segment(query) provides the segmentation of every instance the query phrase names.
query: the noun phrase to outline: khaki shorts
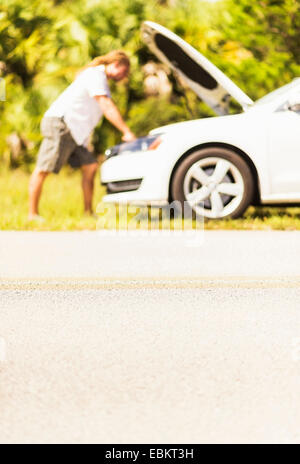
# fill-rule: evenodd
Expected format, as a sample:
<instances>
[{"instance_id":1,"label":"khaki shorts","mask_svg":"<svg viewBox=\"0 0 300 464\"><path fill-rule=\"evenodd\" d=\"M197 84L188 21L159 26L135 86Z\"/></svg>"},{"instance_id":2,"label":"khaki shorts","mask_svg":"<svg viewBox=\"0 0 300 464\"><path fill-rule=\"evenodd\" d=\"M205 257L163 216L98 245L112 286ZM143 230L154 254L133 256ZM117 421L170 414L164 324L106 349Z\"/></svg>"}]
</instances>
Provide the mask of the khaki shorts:
<instances>
[{"instance_id":1,"label":"khaki shorts","mask_svg":"<svg viewBox=\"0 0 300 464\"><path fill-rule=\"evenodd\" d=\"M63 165L67 163L74 168L79 168L82 166L96 163L97 161L93 153L83 146L77 145L72 136L70 131L62 118L50 117L44 117L41 123L41 131L44 137L38 154L37 167L39 171L57 173L59 172Z\"/></svg>"}]
</instances>

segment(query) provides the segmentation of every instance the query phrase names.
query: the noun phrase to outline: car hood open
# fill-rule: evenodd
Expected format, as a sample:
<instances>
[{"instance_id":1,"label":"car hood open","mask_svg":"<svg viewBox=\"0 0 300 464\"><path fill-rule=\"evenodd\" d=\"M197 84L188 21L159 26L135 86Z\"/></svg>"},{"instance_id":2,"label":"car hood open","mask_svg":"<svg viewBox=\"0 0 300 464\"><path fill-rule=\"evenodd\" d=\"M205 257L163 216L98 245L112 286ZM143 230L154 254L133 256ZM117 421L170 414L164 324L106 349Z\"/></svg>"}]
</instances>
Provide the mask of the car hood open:
<instances>
[{"instance_id":1,"label":"car hood open","mask_svg":"<svg viewBox=\"0 0 300 464\"><path fill-rule=\"evenodd\" d=\"M229 101L232 96L245 110L250 106L253 105L253 101L232 81L222 72L198 51L178 36L164 27L151 21L145 21L142 26L142 38L152 52L164 63L179 75L200 98L213 109L216 114L221 115L229 114Z\"/></svg>"}]
</instances>

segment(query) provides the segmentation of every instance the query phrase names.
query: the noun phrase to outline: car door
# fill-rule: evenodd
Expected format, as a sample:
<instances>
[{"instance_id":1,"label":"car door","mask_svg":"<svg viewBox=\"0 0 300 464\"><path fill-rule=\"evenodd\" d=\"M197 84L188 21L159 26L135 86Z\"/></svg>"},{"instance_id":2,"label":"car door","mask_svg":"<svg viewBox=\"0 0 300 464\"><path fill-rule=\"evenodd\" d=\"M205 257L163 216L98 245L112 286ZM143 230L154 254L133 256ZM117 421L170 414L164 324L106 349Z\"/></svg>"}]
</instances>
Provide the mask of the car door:
<instances>
[{"instance_id":1,"label":"car door","mask_svg":"<svg viewBox=\"0 0 300 464\"><path fill-rule=\"evenodd\" d=\"M270 116L270 120L268 137L269 141L268 145L271 179L271 193L277 195L286 194L288 199L300 199L300 106L300 92L293 96L293 106L290 108L288 102Z\"/></svg>"}]
</instances>

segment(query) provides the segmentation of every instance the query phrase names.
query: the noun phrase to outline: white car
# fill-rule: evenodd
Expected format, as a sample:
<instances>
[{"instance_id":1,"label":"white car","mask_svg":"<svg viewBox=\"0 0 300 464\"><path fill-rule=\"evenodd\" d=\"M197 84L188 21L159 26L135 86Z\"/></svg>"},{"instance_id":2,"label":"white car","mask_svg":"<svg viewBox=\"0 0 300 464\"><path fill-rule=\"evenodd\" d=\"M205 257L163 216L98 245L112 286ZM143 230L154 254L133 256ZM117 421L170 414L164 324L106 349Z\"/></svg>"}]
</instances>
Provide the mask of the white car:
<instances>
[{"instance_id":1,"label":"white car","mask_svg":"<svg viewBox=\"0 0 300 464\"><path fill-rule=\"evenodd\" d=\"M124 143L108 150L101 171L101 180L108 190L103 202L162 205L178 199L182 204L186 201L195 214L209 218L240 217L250 204L277 204L300 203L300 78L254 102L217 68L196 50L172 32L155 23L145 22L142 28L143 39L155 55L181 77L219 116L188 121L165 126L151 131L149 135L131 143ZM228 115L229 98L234 98L244 110L240 114Z\"/></svg>"}]
</instances>

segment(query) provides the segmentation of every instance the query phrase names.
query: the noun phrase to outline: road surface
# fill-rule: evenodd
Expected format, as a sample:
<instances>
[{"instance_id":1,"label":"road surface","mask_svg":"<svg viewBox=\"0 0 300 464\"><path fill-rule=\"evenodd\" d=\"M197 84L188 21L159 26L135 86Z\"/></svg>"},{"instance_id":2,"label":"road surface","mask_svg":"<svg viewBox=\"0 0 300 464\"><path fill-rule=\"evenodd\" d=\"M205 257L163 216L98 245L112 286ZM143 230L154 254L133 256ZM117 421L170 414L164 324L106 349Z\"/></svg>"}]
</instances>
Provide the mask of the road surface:
<instances>
[{"instance_id":1,"label":"road surface","mask_svg":"<svg viewBox=\"0 0 300 464\"><path fill-rule=\"evenodd\" d=\"M0 443L300 443L300 274L298 260L300 253L300 234L295 232L205 232L203 243L196 246L183 237L119 237L98 233L0 233Z\"/></svg>"}]
</instances>

